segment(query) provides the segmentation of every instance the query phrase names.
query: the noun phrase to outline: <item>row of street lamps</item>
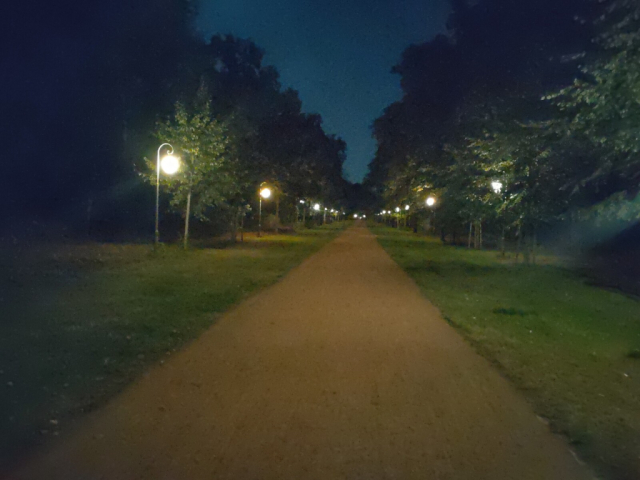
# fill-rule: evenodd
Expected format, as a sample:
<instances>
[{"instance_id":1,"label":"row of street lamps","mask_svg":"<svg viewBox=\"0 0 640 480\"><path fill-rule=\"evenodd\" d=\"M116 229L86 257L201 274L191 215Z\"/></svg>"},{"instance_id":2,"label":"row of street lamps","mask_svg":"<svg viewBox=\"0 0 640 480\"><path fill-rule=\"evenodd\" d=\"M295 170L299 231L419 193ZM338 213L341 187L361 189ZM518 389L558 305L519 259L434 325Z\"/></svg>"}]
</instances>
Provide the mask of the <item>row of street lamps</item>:
<instances>
[{"instance_id":1,"label":"row of street lamps","mask_svg":"<svg viewBox=\"0 0 640 480\"><path fill-rule=\"evenodd\" d=\"M503 187L503 183L498 180L491 180L491 186L492 190L497 194L501 194ZM430 195L425 201L426 206L432 209L433 214L435 215L435 211L433 207L437 204L437 197ZM380 215L384 216L393 214L393 210L383 210ZM395 208L395 214L400 214L402 210L399 206ZM407 212L411 209L410 205L405 205L405 211ZM398 221L398 228L399 226L399 219Z\"/></svg>"},{"instance_id":2,"label":"row of street lamps","mask_svg":"<svg viewBox=\"0 0 640 480\"><path fill-rule=\"evenodd\" d=\"M160 177L161 171L167 175L171 176L179 171L181 164L180 158L174 155L174 147L169 143L164 143L157 149L156 180L156 197L155 220L155 236L154 245L157 247L159 243L159 209L160 187ZM262 231L262 201L270 199L273 193L272 188L268 186L267 182L261 182L259 189L259 209L258 236L260 238ZM326 216L328 212L338 218L344 213L339 210L324 208L323 217L323 223L326 223ZM320 212L323 208L319 203L315 203L312 208L316 212ZM167 148L167 152L165 156L161 158L162 149ZM306 204L305 200L300 200L300 204Z\"/></svg>"}]
</instances>

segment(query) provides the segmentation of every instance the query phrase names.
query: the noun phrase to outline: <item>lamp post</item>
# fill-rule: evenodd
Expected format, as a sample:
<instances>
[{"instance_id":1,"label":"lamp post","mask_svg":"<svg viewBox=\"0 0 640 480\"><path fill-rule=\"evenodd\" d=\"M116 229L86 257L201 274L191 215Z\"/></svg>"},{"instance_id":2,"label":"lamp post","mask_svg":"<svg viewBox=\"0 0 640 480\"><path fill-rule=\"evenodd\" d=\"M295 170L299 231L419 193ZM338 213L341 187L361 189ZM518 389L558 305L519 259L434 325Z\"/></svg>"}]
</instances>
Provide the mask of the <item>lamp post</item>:
<instances>
[{"instance_id":1,"label":"lamp post","mask_svg":"<svg viewBox=\"0 0 640 480\"><path fill-rule=\"evenodd\" d=\"M172 145L168 143L164 143L159 146L157 153L156 178L156 198L155 221L155 229L154 248L157 248L159 241L159 209L160 179L160 172L161 168L166 174L171 175L177 172L180 166L180 162L177 157L173 156L174 150ZM163 148L168 146L169 150L166 156L161 160L160 156Z\"/></svg>"},{"instance_id":2,"label":"lamp post","mask_svg":"<svg viewBox=\"0 0 640 480\"><path fill-rule=\"evenodd\" d=\"M500 195L502 191L503 185L501 181L497 180L493 180L491 183L491 187L496 195ZM500 244L501 255L504 259L505 255L505 228L504 223L502 227L501 240L501 246Z\"/></svg>"},{"instance_id":3,"label":"lamp post","mask_svg":"<svg viewBox=\"0 0 640 480\"><path fill-rule=\"evenodd\" d=\"M302 199L298 201L302 206L302 226L304 227L306 224L306 201Z\"/></svg>"},{"instance_id":4,"label":"lamp post","mask_svg":"<svg viewBox=\"0 0 640 480\"><path fill-rule=\"evenodd\" d=\"M260 186L259 195L259 222L258 237L261 237L261 230L262 224L261 226L262 208L262 199L266 199L270 198L271 194L271 189L267 187L262 188L264 187L262 186L267 182L262 182Z\"/></svg>"},{"instance_id":5,"label":"lamp post","mask_svg":"<svg viewBox=\"0 0 640 480\"><path fill-rule=\"evenodd\" d=\"M426 205L430 208L432 213L431 218L431 226L435 233L435 208L434 208L437 202L437 198L433 196L429 196L426 201Z\"/></svg>"}]
</instances>

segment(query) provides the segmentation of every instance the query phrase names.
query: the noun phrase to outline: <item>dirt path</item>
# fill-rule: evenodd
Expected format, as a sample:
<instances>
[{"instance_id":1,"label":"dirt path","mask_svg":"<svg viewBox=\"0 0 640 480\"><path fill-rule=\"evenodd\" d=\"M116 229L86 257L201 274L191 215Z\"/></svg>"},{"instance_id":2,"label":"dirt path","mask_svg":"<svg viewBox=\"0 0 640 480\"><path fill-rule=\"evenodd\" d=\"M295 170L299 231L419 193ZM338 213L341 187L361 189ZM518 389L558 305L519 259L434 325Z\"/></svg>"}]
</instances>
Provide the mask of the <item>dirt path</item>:
<instances>
[{"instance_id":1,"label":"dirt path","mask_svg":"<svg viewBox=\"0 0 640 480\"><path fill-rule=\"evenodd\" d=\"M389 257L365 228L352 228L293 271L281 282L246 301L228 314L189 348L155 369L79 427L73 435L42 453L13 479L415 479L567 480L593 478L574 459L564 441L552 435L521 397L439 317L438 311L422 297L416 285Z\"/></svg>"}]
</instances>

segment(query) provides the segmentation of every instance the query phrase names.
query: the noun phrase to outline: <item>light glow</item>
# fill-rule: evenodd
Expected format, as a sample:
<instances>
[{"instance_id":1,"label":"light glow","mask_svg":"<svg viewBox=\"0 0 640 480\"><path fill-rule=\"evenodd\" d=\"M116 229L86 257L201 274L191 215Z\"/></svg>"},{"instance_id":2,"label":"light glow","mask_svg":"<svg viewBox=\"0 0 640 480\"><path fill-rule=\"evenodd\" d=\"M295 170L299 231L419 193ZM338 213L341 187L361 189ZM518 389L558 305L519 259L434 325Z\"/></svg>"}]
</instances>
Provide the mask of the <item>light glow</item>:
<instances>
[{"instance_id":1,"label":"light glow","mask_svg":"<svg viewBox=\"0 0 640 480\"><path fill-rule=\"evenodd\" d=\"M260 196L265 199L266 199L270 198L271 194L272 194L271 189L264 187L260 192Z\"/></svg>"},{"instance_id":2,"label":"light glow","mask_svg":"<svg viewBox=\"0 0 640 480\"><path fill-rule=\"evenodd\" d=\"M396 207L395 211L397 212L395 213L399 213L401 211L400 208L401 207Z\"/></svg>"},{"instance_id":3,"label":"light glow","mask_svg":"<svg viewBox=\"0 0 640 480\"><path fill-rule=\"evenodd\" d=\"M409 211L410 210L410 206L408 205L406 205L405 208L406 211Z\"/></svg>"},{"instance_id":4,"label":"light glow","mask_svg":"<svg viewBox=\"0 0 640 480\"><path fill-rule=\"evenodd\" d=\"M314 208L315 211L320 211L321 207L318 203L316 203L313 208Z\"/></svg>"},{"instance_id":5,"label":"light glow","mask_svg":"<svg viewBox=\"0 0 640 480\"><path fill-rule=\"evenodd\" d=\"M491 184L491 186L495 193L499 194L500 193L501 193L503 186L502 182L498 181L492 181Z\"/></svg>"},{"instance_id":6,"label":"light glow","mask_svg":"<svg viewBox=\"0 0 640 480\"><path fill-rule=\"evenodd\" d=\"M160 166L163 172L168 175L173 175L179 170L180 166L180 159L170 154L169 154L162 158Z\"/></svg>"},{"instance_id":7,"label":"light glow","mask_svg":"<svg viewBox=\"0 0 640 480\"><path fill-rule=\"evenodd\" d=\"M435 205L436 203L436 198L432 196L430 196L426 201L427 206L431 207Z\"/></svg>"}]
</instances>

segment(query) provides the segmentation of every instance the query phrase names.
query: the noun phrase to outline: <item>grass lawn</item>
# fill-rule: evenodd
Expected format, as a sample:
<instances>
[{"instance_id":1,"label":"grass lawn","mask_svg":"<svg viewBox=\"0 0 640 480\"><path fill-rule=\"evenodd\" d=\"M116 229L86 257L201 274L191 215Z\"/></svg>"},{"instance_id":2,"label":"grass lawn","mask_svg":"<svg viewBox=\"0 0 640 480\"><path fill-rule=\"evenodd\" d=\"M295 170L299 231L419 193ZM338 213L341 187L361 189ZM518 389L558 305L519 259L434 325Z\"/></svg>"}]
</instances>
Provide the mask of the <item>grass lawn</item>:
<instances>
[{"instance_id":1,"label":"grass lawn","mask_svg":"<svg viewBox=\"0 0 640 480\"><path fill-rule=\"evenodd\" d=\"M163 246L156 253L147 245L88 244L0 251L0 454L0 475L19 456L47 438L63 434L74 418L97 407L142 373L145 367L166 357L209 327L220 314L256 290L274 283L292 268L333 238L343 225L334 224L296 234L248 238L244 244L218 249L195 248L186 252L175 246Z\"/></svg>"},{"instance_id":2,"label":"grass lawn","mask_svg":"<svg viewBox=\"0 0 640 480\"><path fill-rule=\"evenodd\" d=\"M468 250L464 248L443 246L439 241L383 227L373 227L380 243L419 285L426 295L441 311L444 317L484 356L492 361L524 393L540 416L548 419L553 430L565 434L581 456L605 478L631 480L640 478L640 301L618 293L590 286L579 276L559 267L514 265L500 262L497 252Z\"/></svg>"}]
</instances>

